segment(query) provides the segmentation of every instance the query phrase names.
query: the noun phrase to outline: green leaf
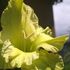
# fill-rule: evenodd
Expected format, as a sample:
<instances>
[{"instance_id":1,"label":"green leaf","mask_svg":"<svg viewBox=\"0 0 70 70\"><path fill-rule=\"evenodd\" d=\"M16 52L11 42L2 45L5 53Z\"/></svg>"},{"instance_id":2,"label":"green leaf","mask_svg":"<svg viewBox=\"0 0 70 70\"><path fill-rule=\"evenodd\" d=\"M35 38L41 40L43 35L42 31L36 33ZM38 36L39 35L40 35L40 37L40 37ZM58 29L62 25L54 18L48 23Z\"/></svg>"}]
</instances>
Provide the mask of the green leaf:
<instances>
[{"instance_id":1,"label":"green leaf","mask_svg":"<svg viewBox=\"0 0 70 70\"><path fill-rule=\"evenodd\" d=\"M70 61L69 63L65 63L65 65L64 70L70 70Z\"/></svg>"},{"instance_id":2,"label":"green leaf","mask_svg":"<svg viewBox=\"0 0 70 70\"><path fill-rule=\"evenodd\" d=\"M64 54L63 58L65 67L64 66L64 70L69 70L70 68L70 46L65 46L68 48L64 48L64 53L62 54Z\"/></svg>"}]
</instances>

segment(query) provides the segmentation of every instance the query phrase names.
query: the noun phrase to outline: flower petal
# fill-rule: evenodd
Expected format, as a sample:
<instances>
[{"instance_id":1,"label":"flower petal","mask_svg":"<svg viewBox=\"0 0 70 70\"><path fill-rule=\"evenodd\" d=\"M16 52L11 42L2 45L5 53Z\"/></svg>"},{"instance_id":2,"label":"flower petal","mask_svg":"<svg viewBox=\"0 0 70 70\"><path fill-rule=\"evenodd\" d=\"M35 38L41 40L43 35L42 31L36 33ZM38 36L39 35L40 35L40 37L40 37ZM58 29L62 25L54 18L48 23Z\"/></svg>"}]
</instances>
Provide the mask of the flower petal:
<instances>
[{"instance_id":1,"label":"flower petal","mask_svg":"<svg viewBox=\"0 0 70 70\"><path fill-rule=\"evenodd\" d=\"M32 52L24 52L14 47L9 40L7 42L6 40L2 48L2 52L1 52L3 57L4 57L7 64L8 62L11 66L12 67L16 67L20 68L23 64L30 65L32 64L33 60L35 60L39 58L39 55L36 51Z\"/></svg>"},{"instance_id":2,"label":"flower petal","mask_svg":"<svg viewBox=\"0 0 70 70\"><path fill-rule=\"evenodd\" d=\"M38 70L42 69L40 70L63 70L64 65L63 62L62 58L59 54L49 53L44 50L40 50L40 54L39 57L41 57L33 62L36 66L38 69Z\"/></svg>"}]
</instances>

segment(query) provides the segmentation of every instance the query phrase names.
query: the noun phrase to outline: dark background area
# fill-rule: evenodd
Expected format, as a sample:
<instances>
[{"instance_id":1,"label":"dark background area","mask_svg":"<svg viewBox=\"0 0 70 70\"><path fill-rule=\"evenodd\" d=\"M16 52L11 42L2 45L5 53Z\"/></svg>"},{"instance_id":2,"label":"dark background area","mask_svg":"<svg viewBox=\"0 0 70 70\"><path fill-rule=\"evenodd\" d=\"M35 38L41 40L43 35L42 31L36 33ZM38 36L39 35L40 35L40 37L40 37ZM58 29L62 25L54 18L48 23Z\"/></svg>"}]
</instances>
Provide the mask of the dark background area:
<instances>
[{"instance_id":1,"label":"dark background area","mask_svg":"<svg viewBox=\"0 0 70 70\"><path fill-rule=\"evenodd\" d=\"M48 26L53 30L54 30L54 26L53 15L53 11L52 6L54 2L54 0L25 0L24 2L28 5L30 5L34 10L39 19L39 23L41 26L45 28L47 26Z\"/></svg>"},{"instance_id":2,"label":"dark background area","mask_svg":"<svg viewBox=\"0 0 70 70\"><path fill-rule=\"evenodd\" d=\"M1 15L3 11L6 7L8 3L9 0L0 0L0 32L2 30L1 23Z\"/></svg>"}]
</instances>

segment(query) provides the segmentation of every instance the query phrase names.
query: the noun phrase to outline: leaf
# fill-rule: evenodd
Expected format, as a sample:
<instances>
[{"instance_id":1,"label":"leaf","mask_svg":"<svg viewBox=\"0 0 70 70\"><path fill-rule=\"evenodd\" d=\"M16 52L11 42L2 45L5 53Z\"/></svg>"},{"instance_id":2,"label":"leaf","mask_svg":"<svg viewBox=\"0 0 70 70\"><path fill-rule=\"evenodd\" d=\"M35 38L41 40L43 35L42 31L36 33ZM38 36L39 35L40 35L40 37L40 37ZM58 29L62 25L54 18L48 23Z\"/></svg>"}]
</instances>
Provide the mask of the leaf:
<instances>
[{"instance_id":1,"label":"leaf","mask_svg":"<svg viewBox=\"0 0 70 70\"><path fill-rule=\"evenodd\" d=\"M64 53L63 51L64 57L63 55L64 65L65 65L64 70L69 70L70 68L70 46L68 46L66 45L67 48L64 48Z\"/></svg>"}]
</instances>

